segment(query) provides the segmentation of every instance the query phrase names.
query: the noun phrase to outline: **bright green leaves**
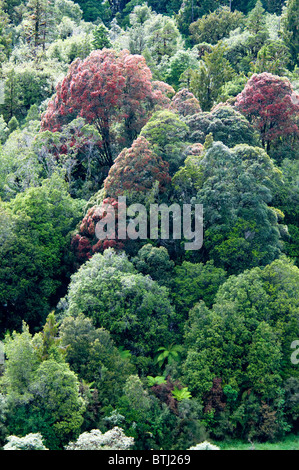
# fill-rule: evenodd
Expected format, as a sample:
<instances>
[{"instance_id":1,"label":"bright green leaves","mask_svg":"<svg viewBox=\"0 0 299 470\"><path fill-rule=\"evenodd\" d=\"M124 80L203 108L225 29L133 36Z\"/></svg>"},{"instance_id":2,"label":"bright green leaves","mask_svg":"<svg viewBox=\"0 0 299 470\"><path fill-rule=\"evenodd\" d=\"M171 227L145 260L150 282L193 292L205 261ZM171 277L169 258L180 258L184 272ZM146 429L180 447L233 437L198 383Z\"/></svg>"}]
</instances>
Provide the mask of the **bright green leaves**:
<instances>
[{"instance_id":1,"label":"bright green leaves","mask_svg":"<svg viewBox=\"0 0 299 470\"><path fill-rule=\"evenodd\" d=\"M174 310L168 298L167 290L148 277L141 274L136 273L133 265L125 255L118 255L111 249L106 249L102 255L97 253L74 274L70 283L67 298L68 305L65 315L77 316L82 313L91 318L96 327L104 327L110 332L117 345L125 347L136 355L147 356L153 353L155 349L173 336L170 330L170 325L174 320Z\"/></svg>"},{"instance_id":2,"label":"bright green leaves","mask_svg":"<svg viewBox=\"0 0 299 470\"><path fill-rule=\"evenodd\" d=\"M237 391L254 390L255 394L263 398L275 399L279 387L285 378L297 374L295 366L291 364L291 353L290 346L293 340L298 337L298 301L297 290L299 271L288 259L282 258L261 269L256 268L236 276L232 276L220 287L211 310L207 309L204 303L200 303L191 310L185 328L185 346L188 352L183 368L185 381L192 393L202 397L211 387L213 377L221 377L225 385L229 385Z\"/></svg>"},{"instance_id":3,"label":"bright green leaves","mask_svg":"<svg viewBox=\"0 0 299 470\"><path fill-rule=\"evenodd\" d=\"M191 394L188 390L188 387L184 387L180 389L179 390L176 386L172 392L172 394L177 401L188 400L193 397L192 396Z\"/></svg>"},{"instance_id":4,"label":"bright green leaves","mask_svg":"<svg viewBox=\"0 0 299 470\"><path fill-rule=\"evenodd\" d=\"M232 80L235 74L229 62L225 57L226 48L220 41L217 45L213 46L211 53L205 53L203 57L198 71L196 70L193 72L190 84L190 90L199 101L200 104L203 111L209 111L216 102L221 88L226 82Z\"/></svg>"},{"instance_id":5,"label":"bright green leaves","mask_svg":"<svg viewBox=\"0 0 299 470\"><path fill-rule=\"evenodd\" d=\"M0 312L2 327L19 328L23 319L33 327L43 322L48 314L57 290L61 285L71 266L71 260L66 253L70 242L70 232L75 226L81 214L81 202L73 200L67 192L63 181L54 174L50 180L44 180L42 187L31 188L17 196L14 200L6 204L2 203L1 220L8 220L12 230L9 237L4 236L2 245L0 247L0 291L1 307Z\"/></svg>"},{"instance_id":6,"label":"bright green leaves","mask_svg":"<svg viewBox=\"0 0 299 470\"><path fill-rule=\"evenodd\" d=\"M156 364L158 365L160 369L167 364L171 364L174 362L178 362L181 360L181 356L183 351L183 347L181 345L171 344L170 345L161 347L158 348L156 352L157 352L155 359Z\"/></svg>"},{"instance_id":7,"label":"bright green leaves","mask_svg":"<svg viewBox=\"0 0 299 470\"><path fill-rule=\"evenodd\" d=\"M61 445L67 443L70 438L76 436L83 422L84 402L79 393L79 385L76 375L70 369L67 363L61 361L57 362L53 356L41 361L38 347L41 343L39 334L34 336L29 333L28 325L24 324L22 333L14 333L5 339L5 350L7 357L5 372L1 380L1 388L5 390L10 412L10 419L8 423L9 432L13 434L23 434L40 431L46 442L46 446L52 449L61 448ZM50 316L48 324L52 318ZM27 419L23 420L27 414Z\"/></svg>"}]
</instances>

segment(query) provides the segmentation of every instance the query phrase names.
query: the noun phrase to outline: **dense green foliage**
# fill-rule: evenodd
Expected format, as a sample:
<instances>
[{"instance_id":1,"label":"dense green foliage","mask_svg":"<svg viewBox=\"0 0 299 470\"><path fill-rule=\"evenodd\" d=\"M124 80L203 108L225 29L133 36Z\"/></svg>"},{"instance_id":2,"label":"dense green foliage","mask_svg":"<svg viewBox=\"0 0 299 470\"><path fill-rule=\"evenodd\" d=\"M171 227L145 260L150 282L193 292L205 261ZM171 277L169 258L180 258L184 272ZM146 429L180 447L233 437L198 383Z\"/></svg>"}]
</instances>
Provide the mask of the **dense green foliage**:
<instances>
[{"instance_id":1,"label":"dense green foliage","mask_svg":"<svg viewBox=\"0 0 299 470\"><path fill-rule=\"evenodd\" d=\"M4 450L79 450L98 449L173 450L231 448L227 441L250 443L251 447L293 445L299 423L299 20L299 0L252 0L248 1L188 0L0 0L0 346L6 355L0 367L0 447ZM198 249L186 250L187 230L179 239L175 225L179 213L196 204L203 205L203 245ZM152 232L150 210L154 205L162 226L163 210L169 208L170 234L158 228ZM196 227L196 211L190 209L190 226ZM124 197L131 209L123 216L123 201ZM120 233L126 223L128 231L124 238ZM106 235L100 240L99 226Z\"/></svg>"}]
</instances>

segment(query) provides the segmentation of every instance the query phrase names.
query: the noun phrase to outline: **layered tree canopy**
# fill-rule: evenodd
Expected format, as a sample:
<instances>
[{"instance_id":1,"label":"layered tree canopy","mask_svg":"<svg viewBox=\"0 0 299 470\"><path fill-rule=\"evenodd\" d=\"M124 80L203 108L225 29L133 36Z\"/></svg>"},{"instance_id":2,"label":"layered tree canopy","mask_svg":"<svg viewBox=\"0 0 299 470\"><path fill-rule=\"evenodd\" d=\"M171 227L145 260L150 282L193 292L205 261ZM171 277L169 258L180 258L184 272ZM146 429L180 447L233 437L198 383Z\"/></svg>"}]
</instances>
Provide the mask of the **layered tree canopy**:
<instances>
[{"instance_id":1,"label":"layered tree canopy","mask_svg":"<svg viewBox=\"0 0 299 470\"><path fill-rule=\"evenodd\" d=\"M299 307L298 303L299 229L299 31L298 0L238 0L223 2L216 0L0 0L0 450L129 450L173 451L270 448L298 450L299 398Z\"/></svg>"},{"instance_id":2,"label":"layered tree canopy","mask_svg":"<svg viewBox=\"0 0 299 470\"><path fill-rule=\"evenodd\" d=\"M175 336L175 317L173 308L168 298L166 289L160 286L153 280L136 272L134 266L125 255L118 255L111 249L106 249L103 254L97 253L73 275L66 298L67 306L64 316L77 316L82 313L92 319L94 326L106 328L110 332L117 345L124 347L136 355L145 356L153 353L155 349Z\"/></svg>"}]
</instances>

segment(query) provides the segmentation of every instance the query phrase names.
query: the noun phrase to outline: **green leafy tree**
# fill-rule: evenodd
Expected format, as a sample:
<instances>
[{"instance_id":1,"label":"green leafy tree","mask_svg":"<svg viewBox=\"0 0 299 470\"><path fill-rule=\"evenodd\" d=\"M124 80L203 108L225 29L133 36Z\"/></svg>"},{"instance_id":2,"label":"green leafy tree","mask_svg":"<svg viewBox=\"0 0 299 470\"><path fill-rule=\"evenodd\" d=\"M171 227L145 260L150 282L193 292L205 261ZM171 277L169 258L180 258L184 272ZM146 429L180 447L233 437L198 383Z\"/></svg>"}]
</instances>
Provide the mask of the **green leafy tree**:
<instances>
[{"instance_id":1,"label":"green leafy tree","mask_svg":"<svg viewBox=\"0 0 299 470\"><path fill-rule=\"evenodd\" d=\"M159 13L168 14L170 14L177 13L181 5L181 4L180 0L169 0L171 1L165 0L161 0L163 1L157 0L150 0L147 2L149 6L151 6L153 10Z\"/></svg>"},{"instance_id":2,"label":"green leafy tree","mask_svg":"<svg viewBox=\"0 0 299 470\"><path fill-rule=\"evenodd\" d=\"M219 96L219 102L230 104L234 104L236 97L244 88L247 82L247 78L243 72L240 73L240 74L236 76L231 80L227 82L222 86L220 95Z\"/></svg>"},{"instance_id":3,"label":"green leafy tree","mask_svg":"<svg viewBox=\"0 0 299 470\"><path fill-rule=\"evenodd\" d=\"M3 378L5 385L5 394L9 397L9 402L14 401L21 403L29 402L32 396L29 390L29 388L33 381L35 373L39 365L39 361L37 352L35 346L32 341L32 335L30 334L28 325L23 322L21 334L15 331L11 334L7 334L5 338L5 354L7 359L5 371Z\"/></svg>"},{"instance_id":4,"label":"green leafy tree","mask_svg":"<svg viewBox=\"0 0 299 470\"><path fill-rule=\"evenodd\" d=\"M129 48L132 53L136 54L140 54L146 50L148 45L147 43L148 37L147 27L148 23L152 19L154 14L151 8L146 3L141 5L135 5L127 18L129 23L128 36ZM129 4L126 6L129 7Z\"/></svg>"},{"instance_id":5,"label":"green leafy tree","mask_svg":"<svg viewBox=\"0 0 299 470\"><path fill-rule=\"evenodd\" d=\"M212 306L216 294L219 287L226 279L226 273L223 269L215 267L213 261L209 261L205 264L201 263L197 264L185 261L181 265L177 265L174 270L174 275L171 281L171 294L177 311L181 312L182 318L182 326L189 311L197 302L203 300L209 308Z\"/></svg>"},{"instance_id":6,"label":"green leafy tree","mask_svg":"<svg viewBox=\"0 0 299 470\"><path fill-rule=\"evenodd\" d=\"M215 46L214 46L211 53L205 53L203 57L198 71L194 71L190 84L190 90L199 101L200 104L203 111L209 111L216 102L221 88L225 83L233 78L234 72L229 62L225 57L225 46L220 42Z\"/></svg>"},{"instance_id":7,"label":"green leafy tree","mask_svg":"<svg viewBox=\"0 0 299 470\"><path fill-rule=\"evenodd\" d=\"M283 12L282 25L283 23L283 31L284 39L291 52L293 63L294 65L298 64L299 50L299 26L298 14L299 4L298 0L289 0L286 2L286 6Z\"/></svg>"},{"instance_id":8,"label":"green leafy tree","mask_svg":"<svg viewBox=\"0 0 299 470\"><path fill-rule=\"evenodd\" d=\"M3 0L1 0L0 5L0 53L1 61L4 61L8 56L11 51L12 36L10 28L10 24L9 17L7 13L4 9L4 4Z\"/></svg>"},{"instance_id":9,"label":"green leafy tree","mask_svg":"<svg viewBox=\"0 0 299 470\"><path fill-rule=\"evenodd\" d=\"M152 279L156 281L162 285L169 285L171 275L172 275L174 266L174 262L170 259L168 251L165 247L156 247L150 244L146 244L139 250L137 254L132 260L133 263L137 270L144 275L150 275Z\"/></svg>"},{"instance_id":10,"label":"green leafy tree","mask_svg":"<svg viewBox=\"0 0 299 470\"><path fill-rule=\"evenodd\" d=\"M9 130L7 126L7 124L4 119L2 115L0 117L0 141L2 145L6 140L8 136L9 132Z\"/></svg>"},{"instance_id":11,"label":"green leafy tree","mask_svg":"<svg viewBox=\"0 0 299 470\"><path fill-rule=\"evenodd\" d=\"M59 325L56 321L54 312L51 312L48 316L45 324L42 331L39 333L41 341L37 348L38 355L41 362L47 359L52 355L54 355L58 361L59 360L65 357L66 349L61 344L62 339L58 337L58 329Z\"/></svg>"},{"instance_id":12,"label":"green leafy tree","mask_svg":"<svg viewBox=\"0 0 299 470\"><path fill-rule=\"evenodd\" d=\"M7 125L10 133L11 133L17 129L18 129L19 125L19 123L15 116L13 116L9 121Z\"/></svg>"},{"instance_id":13,"label":"green leafy tree","mask_svg":"<svg viewBox=\"0 0 299 470\"><path fill-rule=\"evenodd\" d=\"M1 196L3 200L10 200L14 198L16 194L25 191L31 186L38 186L42 178L47 177L37 157L32 151L32 144L39 128L39 122L31 123L28 127L21 129L20 128L10 134L2 148L2 157L0 161L1 168L0 189Z\"/></svg>"},{"instance_id":14,"label":"green leafy tree","mask_svg":"<svg viewBox=\"0 0 299 470\"><path fill-rule=\"evenodd\" d=\"M179 46L180 34L175 22L172 18L162 15L154 15L152 19L148 20L147 31L148 37L147 41L147 45L150 51L151 56L153 57L157 64L161 63L163 57L169 57L173 56L175 52L177 52Z\"/></svg>"},{"instance_id":15,"label":"green leafy tree","mask_svg":"<svg viewBox=\"0 0 299 470\"><path fill-rule=\"evenodd\" d=\"M77 316L82 313L91 318L96 327L102 327L109 330L117 346L123 346L136 356L147 356L153 353L158 346L174 334L171 330L175 319L173 307L171 306L166 288L159 286L156 282L141 274L137 274L133 265L124 254L117 254L112 248L105 250L103 254L97 253L88 261L73 275L70 283L66 300L68 304L65 315Z\"/></svg>"},{"instance_id":16,"label":"green leafy tree","mask_svg":"<svg viewBox=\"0 0 299 470\"><path fill-rule=\"evenodd\" d=\"M173 187L175 195L180 201L185 203L189 203L192 197L195 197L199 188L201 183L200 178L199 161L201 160L204 149L204 146L201 144L196 144L188 147L188 153L185 160L184 165L177 172L173 177L172 182Z\"/></svg>"},{"instance_id":17,"label":"green leafy tree","mask_svg":"<svg viewBox=\"0 0 299 470\"><path fill-rule=\"evenodd\" d=\"M79 24L82 18L82 11L78 3L76 3L71 0L55 0L55 17L57 21L57 22L61 22L62 19L66 17L71 19L72 20L77 24Z\"/></svg>"},{"instance_id":18,"label":"green leafy tree","mask_svg":"<svg viewBox=\"0 0 299 470\"><path fill-rule=\"evenodd\" d=\"M182 162L183 154L183 150L186 145L184 142L187 136L188 128L184 121L178 115L171 111L167 110L163 110L155 112L147 123L142 129L140 135L146 139L151 145L151 146L157 155L169 164L169 171L171 175L178 169Z\"/></svg>"},{"instance_id":19,"label":"green leafy tree","mask_svg":"<svg viewBox=\"0 0 299 470\"><path fill-rule=\"evenodd\" d=\"M1 223L8 223L7 227L11 227L10 236L6 236L5 232L2 233L0 247L1 266L0 271L1 327L19 329L23 319L32 327L37 327L44 322L51 308L57 303L59 290L68 277L71 266L71 259L67 254L70 238L70 233L75 227L81 215L81 202L72 200L66 190L65 184L60 177L54 174L51 179L43 181L42 186L30 188L8 203L1 203Z\"/></svg>"},{"instance_id":20,"label":"green leafy tree","mask_svg":"<svg viewBox=\"0 0 299 470\"><path fill-rule=\"evenodd\" d=\"M195 22L197 19L210 12L216 10L219 5L219 0L205 0L201 1L197 0L188 0L182 3L179 11L177 17L178 24L181 32L187 36L189 32L189 28L190 24Z\"/></svg>"},{"instance_id":21,"label":"green leafy tree","mask_svg":"<svg viewBox=\"0 0 299 470\"><path fill-rule=\"evenodd\" d=\"M14 69L17 76L16 78L21 88L22 99L25 112L34 104L38 106L45 100L51 97L55 89L54 85L55 81L55 75L44 63L39 66L31 62ZM20 109L17 116L24 117L24 109Z\"/></svg>"},{"instance_id":22,"label":"green leafy tree","mask_svg":"<svg viewBox=\"0 0 299 470\"><path fill-rule=\"evenodd\" d=\"M155 361L161 370L165 364L171 364L174 362L179 362L183 351L183 349L181 345L174 344L170 344L168 345L159 347L156 352L158 353L156 356Z\"/></svg>"},{"instance_id":23,"label":"green leafy tree","mask_svg":"<svg viewBox=\"0 0 299 470\"><path fill-rule=\"evenodd\" d=\"M179 49L175 54L170 57L165 73L164 77L165 81L178 90L180 84L181 78L186 72L198 69L198 60L196 52L192 50Z\"/></svg>"},{"instance_id":24,"label":"green leafy tree","mask_svg":"<svg viewBox=\"0 0 299 470\"><path fill-rule=\"evenodd\" d=\"M246 28L252 33L255 34L261 33L266 27L266 19L264 13L265 13L265 9L263 7L261 0L257 0L255 7L251 11L248 16Z\"/></svg>"},{"instance_id":25,"label":"green leafy tree","mask_svg":"<svg viewBox=\"0 0 299 470\"><path fill-rule=\"evenodd\" d=\"M243 26L245 22L245 17L240 11L232 11L227 7L222 7L213 12L205 15L204 15L195 22L191 24L189 29L191 34L191 37L194 43L200 43L207 42L214 45L218 43L222 38L229 36L230 31Z\"/></svg>"},{"instance_id":26,"label":"green leafy tree","mask_svg":"<svg viewBox=\"0 0 299 470\"><path fill-rule=\"evenodd\" d=\"M262 399L268 400L276 396L277 390L282 382L281 372L282 360L281 345L278 336L266 322L261 322L254 333L248 354L248 362L249 364L246 371L249 379L256 387L259 394L261 394Z\"/></svg>"},{"instance_id":27,"label":"green leafy tree","mask_svg":"<svg viewBox=\"0 0 299 470\"><path fill-rule=\"evenodd\" d=\"M298 270L289 259L282 258L263 268L255 268L244 272L237 276L231 276L219 289L212 309L208 310L204 303L197 304L191 311L185 329L185 346L188 351L186 360L183 365L185 382L193 396L204 398L211 388L215 377L221 377L223 385L232 387L238 393L235 416L244 436L251 432L264 437L271 434L266 428L270 413L277 417L275 433L282 432L288 427L282 412L284 407L280 388L283 380L297 374L295 365L291 365L290 356L291 337L295 338L298 333L298 321L296 327L296 312L298 301L295 288ZM267 409L262 407L267 399ZM258 427L263 422L264 430ZM251 419L251 428L247 425Z\"/></svg>"},{"instance_id":28,"label":"green leafy tree","mask_svg":"<svg viewBox=\"0 0 299 470\"><path fill-rule=\"evenodd\" d=\"M281 252L282 247L281 238L284 230L280 223L284 215L269 206L275 190L281 184L281 175L269 157L261 148L244 145L237 145L233 149L229 149L219 142L211 144L202 156L198 158L196 188L190 188L190 198L197 191L196 200L204 206L205 210L204 226L205 238L203 249L199 252L200 260L214 259L215 265L231 272L239 272L249 266L264 265L274 260ZM272 173L272 182L264 180ZM180 192L180 185L177 181L177 191Z\"/></svg>"},{"instance_id":29,"label":"green leafy tree","mask_svg":"<svg viewBox=\"0 0 299 470\"><path fill-rule=\"evenodd\" d=\"M27 325L23 324L23 333L14 333L5 338L5 350L7 357L7 366L1 380L1 384L7 397L9 412L8 430L10 434L16 435L40 432L43 436L47 447L52 450L59 448L78 432L83 421L82 414L84 410L84 403L79 394L79 385L76 375L69 368L67 364L60 360L57 362L52 356L40 363L38 351L36 347L40 342L40 335L32 336Z\"/></svg>"},{"instance_id":30,"label":"green leafy tree","mask_svg":"<svg viewBox=\"0 0 299 470\"><path fill-rule=\"evenodd\" d=\"M285 216L285 222L288 227L289 239L286 240L284 249L285 253L293 259L298 267L299 259L299 230L298 226L299 208L298 178L299 170L299 164L298 160L292 160L285 158L282 162L280 168L285 182L284 186L277 191L274 201L275 206L284 212Z\"/></svg>"},{"instance_id":31,"label":"green leafy tree","mask_svg":"<svg viewBox=\"0 0 299 470\"><path fill-rule=\"evenodd\" d=\"M273 0L275 1L269 0L263 0L263 5L267 12L272 13L276 13L274 14L280 15L285 2L282 0Z\"/></svg>"},{"instance_id":32,"label":"green leafy tree","mask_svg":"<svg viewBox=\"0 0 299 470\"><path fill-rule=\"evenodd\" d=\"M257 59L254 65L253 69L254 73L260 74L266 72L276 75L285 76L287 72L287 68L289 64L290 60L290 54L288 48L282 40L278 40L274 41L268 42L258 51Z\"/></svg>"},{"instance_id":33,"label":"green leafy tree","mask_svg":"<svg viewBox=\"0 0 299 470\"><path fill-rule=\"evenodd\" d=\"M28 42L32 44L34 48L41 47L44 52L46 45L50 38L53 33L53 28L55 24L54 9L54 5L53 0L48 1L44 0L28 0L26 7L26 14L24 15L25 25L26 34Z\"/></svg>"},{"instance_id":34,"label":"green leafy tree","mask_svg":"<svg viewBox=\"0 0 299 470\"><path fill-rule=\"evenodd\" d=\"M96 395L98 406L115 406L117 401L122 394L122 390L126 380L135 370L133 365L128 357L122 357L121 353L116 347L109 332L101 328L96 329L93 325L92 320L80 314L78 317L67 317L63 320L59 329L59 333L61 344L65 349L66 353L65 357L71 368L78 376L81 381L92 382L94 391L90 401L90 409L93 405L95 400L93 399ZM99 412L94 418L94 425L99 418Z\"/></svg>"},{"instance_id":35,"label":"green leafy tree","mask_svg":"<svg viewBox=\"0 0 299 470\"><path fill-rule=\"evenodd\" d=\"M37 371L35 379L31 385L33 389L34 402L30 406L32 413L28 428L35 428L39 426L44 437L46 446L53 450L60 448L68 443L73 438L78 435L83 421L83 414L85 407L84 402L79 393L79 383L75 374L71 371L66 363L60 363L51 358L41 363Z\"/></svg>"},{"instance_id":36,"label":"green leafy tree","mask_svg":"<svg viewBox=\"0 0 299 470\"><path fill-rule=\"evenodd\" d=\"M62 170L65 174L65 179L68 184L68 190L72 197L88 199L103 182L108 173L108 169L103 160L101 152L101 137L95 126L88 124L83 118L79 118L62 127L61 132L53 132L47 131L39 132L32 143L31 149L35 153L38 160L42 165L45 170L45 176L50 177L54 172Z\"/></svg>"},{"instance_id":37,"label":"green leafy tree","mask_svg":"<svg viewBox=\"0 0 299 470\"><path fill-rule=\"evenodd\" d=\"M298 422L299 416L299 405L298 401L299 387L299 379L296 377L291 377L284 382L285 397L285 413L289 421L296 427Z\"/></svg>"},{"instance_id":38,"label":"green leafy tree","mask_svg":"<svg viewBox=\"0 0 299 470\"><path fill-rule=\"evenodd\" d=\"M262 47L273 40L279 40L279 35L278 30L280 25L275 22L279 21L275 15L271 17L266 15L262 3L259 1L255 3L254 7L250 12L246 20L246 25L244 30L237 29L233 32L231 34L229 38L225 38L223 41L227 48L225 56L230 62L234 69L239 73L251 74L259 52ZM273 29L271 22L275 23L275 27Z\"/></svg>"},{"instance_id":39,"label":"green leafy tree","mask_svg":"<svg viewBox=\"0 0 299 470\"><path fill-rule=\"evenodd\" d=\"M234 8L245 13L246 14L255 7L256 0L248 0L250 1L244 0L234 0L233 5Z\"/></svg>"},{"instance_id":40,"label":"green leafy tree","mask_svg":"<svg viewBox=\"0 0 299 470\"><path fill-rule=\"evenodd\" d=\"M92 42L94 49L98 49L109 48L112 46L109 37L108 33L108 29L102 24L100 24L94 29L93 34L94 38Z\"/></svg>"},{"instance_id":41,"label":"green leafy tree","mask_svg":"<svg viewBox=\"0 0 299 470\"><path fill-rule=\"evenodd\" d=\"M19 108L23 105L23 101L21 85L18 80L16 72L12 68L7 74L5 82L4 95L4 104L0 106L3 110L3 114L4 118L8 121L13 117L19 113Z\"/></svg>"},{"instance_id":42,"label":"green leafy tree","mask_svg":"<svg viewBox=\"0 0 299 470\"><path fill-rule=\"evenodd\" d=\"M267 322L277 335L276 340L281 343L281 351L283 355L283 377L297 375L296 368L288 359L290 352L290 345L295 338L298 328L298 324L296 327L296 312L298 301L295 286L298 275L298 269L291 260L283 256L275 261L263 268L255 268L236 277L230 277L227 282L220 287L215 300L220 306L221 302L233 302L239 313L246 303L248 305L243 312L247 323L251 328L257 326L262 321ZM249 299L258 293L259 293L254 304L250 305ZM252 287L241 301L241 298L248 288L248 283L252 283ZM234 283L238 285L236 291Z\"/></svg>"},{"instance_id":43,"label":"green leafy tree","mask_svg":"<svg viewBox=\"0 0 299 470\"><path fill-rule=\"evenodd\" d=\"M186 118L185 121L189 128L189 132L187 138L190 142L204 144L207 137L210 133L215 141L220 141L229 147L233 147L239 144L246 144L254 146L259 144L259 140L258 135L254 128L245 117L245 116L233 107L228 105L219 104L209 112L205 112L197 113Z\"/></svg>"},{"instance_id":44,"label":"green leafy tree","mask_svg":"<svg viewBox=\"0 0 299 470\"><path fill-rule=\"evenodd\" d=\"M246 28L246 32L249 32L249 36L245 40L244 44L247 57L247 61L255 61L255 60L260 49L264 44L269 37L269 32L266 20L265 11L260 0L258 0L253 10L249 14L247 20Z\"/></svg>"},{"instance_id":45,"label":"green leafy tree","mask_svg":"<svg viewBox=\"0 0 299 470\"><path fill-rule=\"evenodd\" d=\"M31 105L26 116L26 124L30 123L30 121L39 121L40 119L40 115L39 108L36 103L35 103Z\"/></svg>"},{"instance_id":46,"label":"green leafy tree","mask_svg":"<svg viewBox=\"0 0 299 470\"><path fill-rule=\"evenodd\" d=\"M78 4L82 10L83 14L83 19L87 22L95 22L99 17L107 26L112 18L112 3L107 0L102 1L104 2L99 2L96 0L92 0L88 2L85 0L78 0Z\"/></svg>"},{"instance_id":47,"label":"green leafy tree","mask_svg":"<svg viewBox=\"0 0 299 470\"><path fill-rule=\"evenodd\" d=\"M128 378L124 388L124 393L118 404L117 409L125 418L123 427L127 435L134 437L135 441L134 448L138 450L147 449L154 449L169 448L173 440L173 429L176 427L177 419L174 413L166 406L161 405L160 401L154 395L144 388L143 383L137 375L133 375Z\"/></svg>"}]
</instances>

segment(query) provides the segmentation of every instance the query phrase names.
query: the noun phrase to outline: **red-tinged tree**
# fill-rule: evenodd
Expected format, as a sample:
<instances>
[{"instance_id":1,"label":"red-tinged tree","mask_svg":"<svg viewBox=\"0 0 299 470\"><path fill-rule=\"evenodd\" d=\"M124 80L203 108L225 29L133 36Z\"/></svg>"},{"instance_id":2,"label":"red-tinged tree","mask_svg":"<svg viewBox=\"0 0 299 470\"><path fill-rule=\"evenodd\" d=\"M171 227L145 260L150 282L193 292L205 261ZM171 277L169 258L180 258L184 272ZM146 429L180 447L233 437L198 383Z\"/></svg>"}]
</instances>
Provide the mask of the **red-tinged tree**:
<instances>
[{"instance_id":1,"label":"red-tinged tree","mask_svg":"<svg viewBox=\"0 0 299 470\"><path fill-rule=\"evenodd\" d=\"M207 413L213 411L217 413L222 411L225 409L226 405L225 400L224 402L225 397L223 392L222 383L222 379L220 378L214 378L213 381L213 385L209 392L205 395L204 400L204 413Z\"/></svg>"},{"instance_id":2,"label":"red-tinged tree","mask_svg":"<svg viewBox=\"0 0 299 470\"><path fill-rule=\"evenodd\" d=\"M132 55L126 49L118 53L112 49L95 50L84 60L76 59L72 64L65 78L57 87L56 95L49 104L47 109L42 118L42 130L48 130L55 131L60 130L61 126L80 116L86 119L87 123L94 124L101 136L101 151L106 164L110 166L113 164L113 157L118 150L117 143L123 146L132 143L157 105L165 106L169 101L164 90L152 83L152 74L143 57L139 55ZM117 122L122 128L119 134L123 137L117 142L117 138L113 133Z\"/></svg>"},{"instance_id":3,"label":"red-tinged tree","mask_svg":"<svg viewBox=\"0 0 299 470\"><path fill-rule=\"evenodd\" d=\"M100 206L95 206L90 208L80 224L79 231L72 239L71 246L77 261L80 264L91 258L93 254L99 252L101 253L108 248L113 248L116 250L123 250L125 240L120 240L117 238L118 228L118 218L119 204L117 200L113 198L105 198ZM96 224L104 218L107 222L109 216L114 217L115 219L115 232L113 234L109 233L105 239L98 239L96 235ZM115 238L110 238L112 234Z\"/></svg>"},{"instance_id":4,"label":"red-tinged tree","mask_svg":"<svg viewBox=\"0 0 299 470\"><path fill-rule=\"evenodd\" d=\"M162 81L157 80L153 80L155 81L152 81L152 90L153 88L154 97L159 100L159 105L165 107L169 104L169 100L175 95L175 91L173 87L170 85Z\"/></svg>"},{"instance_id":5,"label":"red-tinged tree","mask_svg":"<svg viewBox=\"0 0 299 470\"><path fill-rule=\"evenodd\" d=\"M166 404L169 409L175 414L178 414L178 403L172 394L176 386L179 390L183 387L182 386L177 380L173 382L170 376L167 376L166 383L158 384L151 386L151 390L154 394L161 402Z\"/></svg>"},{"instance_id":6,"label":"red-tinged tree","mask_svg":"<svg viewBox=\"0 0 299 470\"><path fill-rule=\"evenodd\" d=\"M150 143L142 136L137 138L129 149L125 148L119 155L110 169L108 176L103 184L107 195L114 197L133 194L146 195L153 187L157 180L159 184L159 190L162 194L166 189L171 180L168 171L168 163L164 161L151 150Z\"/></svg>"},{"instance_id":7,"label":"red-tinged tree","mask_svg":"<svg viewBox=\"0 0 299 470\"><path fill-rule=\"evenodd\" d=\"M175 95L172 99L169 109L172 111L177 112L182 116L187 116L196 114L202 112L199 102L191 92L190 93L187 89L183 89L178 92Z\"/></svg>"},{"instance_id":8,"label":"red-tinged tree","mask_svg":"<svg viewBox=\"0 0 299 470\"><path fill-rule=\"evenodd\" d=\"M262 144L268 152L272 144L280 139L289 138L295 140L299 137L298 121L299 109L299 102L298 97L293 90L291 84L287 78L282 78L265 72L261 74L254 74L247 83L243 91L237 96L235 105L238 110L243 113L259 132L261 137Z\"/></svg>"}]
</instances>

